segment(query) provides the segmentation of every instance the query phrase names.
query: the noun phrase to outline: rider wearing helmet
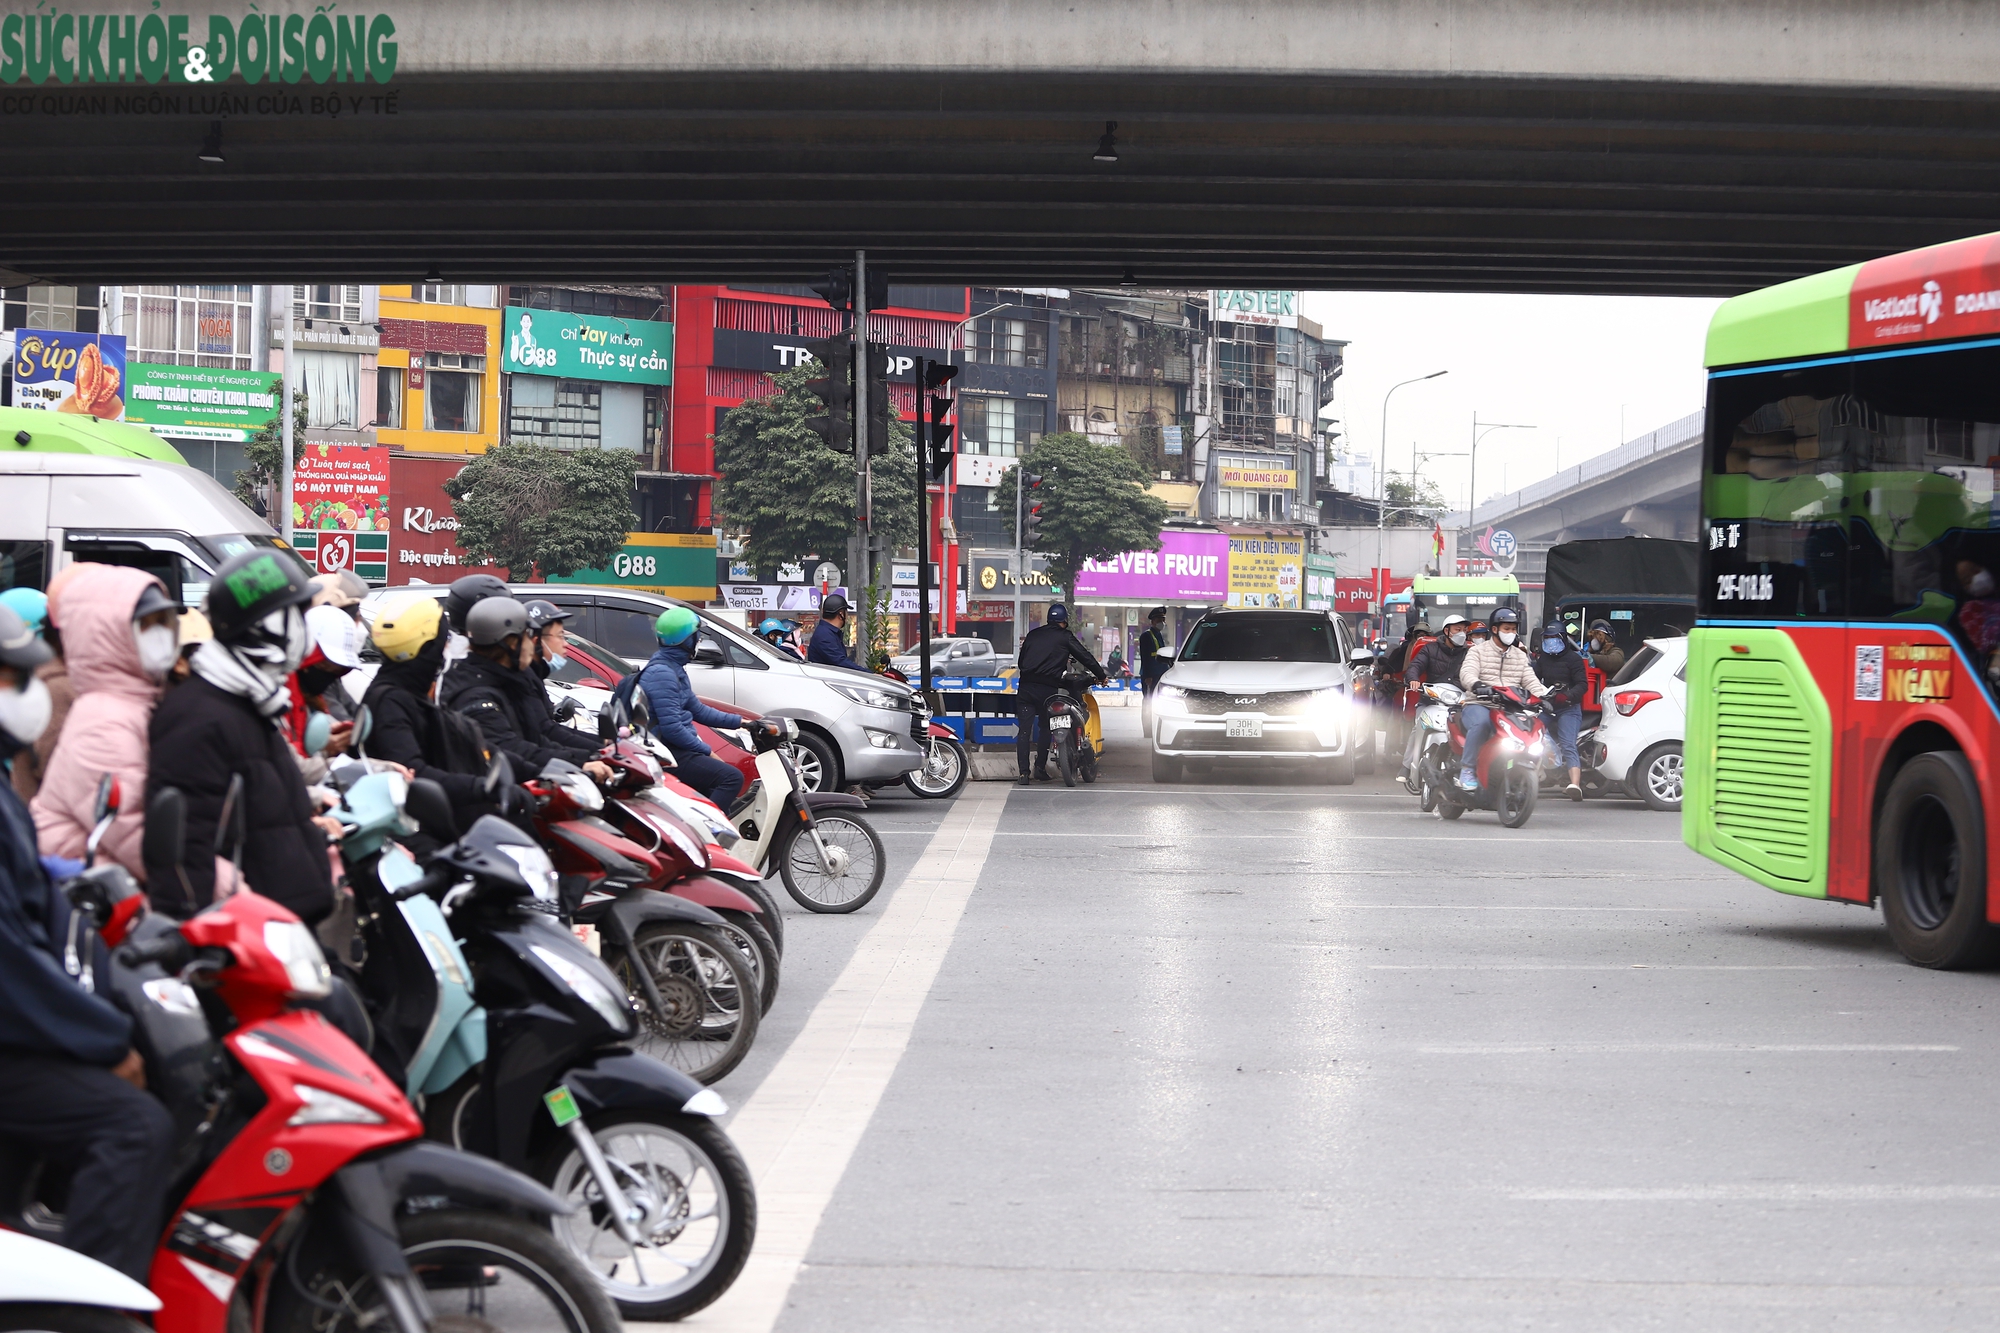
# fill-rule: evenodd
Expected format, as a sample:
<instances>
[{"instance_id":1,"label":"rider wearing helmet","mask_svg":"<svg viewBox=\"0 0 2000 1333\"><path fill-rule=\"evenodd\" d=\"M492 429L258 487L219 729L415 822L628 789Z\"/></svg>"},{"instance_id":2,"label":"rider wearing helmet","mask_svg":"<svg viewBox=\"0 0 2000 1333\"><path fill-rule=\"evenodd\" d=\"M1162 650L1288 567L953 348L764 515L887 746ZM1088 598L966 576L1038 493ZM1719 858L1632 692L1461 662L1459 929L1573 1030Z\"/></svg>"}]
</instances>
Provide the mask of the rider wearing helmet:
<instances>
[{"instance_id":1,"label":"rider wearing helmet","mask_svg":"<svg viewBox=\"0 0 2000 1333\"><path fill-rule=\"evenodd\" d=\"M1569 778L1566 793L1572 801L1581 801L1583 796L1577 743L1581 725L1582 705L1588 689L1586 665L1582 655L1570 641L1560 621L1551 621L1546 626L1534 664L1538 678L1550 688L1549 700L1555 709L1552 726Z\"/></svg>"},{"instance_id":2,"label":"rider wearing helmet","mask_svg":"<svg viewBox=\"0 0 2000 1333\"><path fill-rule=\"evenodd\" d=\"M845 630L850 612L849 602L842 594L834 593L824 599L820 607L820 618L810 639L806 660L812 663L846 668L866 672L866 667L849 656L845 643Z\"/></svg>"},{"instance_id":3,"label":"rider wearing helmet","mask_svg":"<svg viewBox=\"0 0 2000 1333\"><path fill-rule=\"evenodd\" d=\"M1608 620L1600 618L1591 621L1585 643L1588 664L1597 668L1608 680L1616 676L1625 664L1626 654L1616 643L1613 627Z\"/></svg>"},{"instance_id":4,"label":"rider wearing helmet","mask_svg":"<svg viewBox=\"0 0 2000 1333\"><path fill-rule=\"evenodd\" d=\"M1470 621L1463 615L1453 614L1446 617L1437 636L1426 643L1412 656L1404 673L1405 685L1412 686L1425 682L1457 683L1462 664L1469 647ZM1416 748L1421 739L1421 731L1413 726L1408 740L1401 777L1407 778L1410 768L1416 761Z\"/></svg>"},{"instance_id":5,"label":"rider wearing helmet","mask_svg":"<svg viewBox=\"0 0 2000 1333\"><path fill-rule=\"evenodd\" d=\"M538 686L537 694L542 708L543 736L550 744L595 750L598 743L593 737L558 720L556 705L549 692L548 683L553 673L564 670L568 665L568 644L564 622L574 614L546 600L533 599L524 603L528 613L530 632L533 636L532 654L526 668Z\"/></svg>"},{"instance_id":6,"label":"rider wearing helmet","mask_svg":"<svg viewBox=\"0 0 2000 1333\"><path fill-rule=\"evenodd\" d=\"M1045 624L1030 631L1022 638L1018 655L1019 679L1016 700L1018 783L1024 786L1030 783L1029 752L1031 737L1036 741L1035 781L1052 781L1047 766L1050 738L1042 715L1049 698L1061 688L1068 663L1073 660L1086 667L1101 684L1108 679L1104 669L1068 628L1068 611L1061 602L1049 606Z\"/></svg>"},{"instance_id":7,"label":"rider wearing helmet","mask_svg":"<svg viewBox=\"0 0 2000 1333\"><path fill-rule=\"evenodd\" d=\"M550 760L558 758L579 765L601 782L612 777L608 766L594 759L596 746L565 743L565 737L547 734L553 719L540 683L526 667L533 657L534 641L528 608L510 595L484 597L468 607L463 628L470 643L468 654L443 679L439 687L439 703L477 722L488 743L508 754L521 777L539 774Z\"/></svg>"},{"instance_id":8,"label":"rider wearing helmet","mask_svg":"<svg viewBox=\"0 0 2000 1333\"><path fill-rule=\"evenodd\" d=\"M767 618L758 625L757 634L776 649L795 660L804 661L792 641L792 636L797 628L796 622L774 618Z\"/></svg>"},{"instance_id":9,"label":"rider wearing helmet","mask_svg":"<svg viewBox=\"0 0 2000 1333\"><path fill-rule=\"evenodd\" d=\"M685 670L695 655L701 620L690 608L674 605L655 619L656 638L660 646L639 673L637 687L643 690L652 713L654 733L675 756L675 777L709 798L728 814L744 786L741 772L715 757L695 729L696 722L714 729L742 727L754 719L710 707L699 698Z\"/></svg>"},{"instance_id":10,"label":"rider wearing helmet","mask_svg":"<svg viewBox=\"0 0 2000 1333\"><path fill-rule=\"evenodd\" d=\"M1520 615L1513 608L1501 607L1490 618L1492 639L1471 644L1460 667L1459 682L1468 691L1479 685L1525 691L1538 699L1549 691L1534 672L1528 653L1519 645ZM1490 706L1468 701L1461 707L1461 720L1466 735L1458 784L1463 790L1477 790L1478 785L1474 770L1477 757L1492 728Z\"/></svg>"}]
</instances>

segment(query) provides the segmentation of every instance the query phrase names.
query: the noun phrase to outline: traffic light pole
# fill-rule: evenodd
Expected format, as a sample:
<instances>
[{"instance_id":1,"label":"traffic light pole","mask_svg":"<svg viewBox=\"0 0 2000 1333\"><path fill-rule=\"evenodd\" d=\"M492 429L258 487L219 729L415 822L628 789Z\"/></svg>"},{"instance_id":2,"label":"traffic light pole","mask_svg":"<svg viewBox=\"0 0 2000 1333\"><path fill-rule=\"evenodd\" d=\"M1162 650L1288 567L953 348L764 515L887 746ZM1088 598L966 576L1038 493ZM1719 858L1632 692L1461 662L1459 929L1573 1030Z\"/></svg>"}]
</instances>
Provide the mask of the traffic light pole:
<instances>
[{"instance_id":1,"label":"traffic light pole","mask_svg":"<svg viewBox=\"0 0 2000 1333\"><path fill-rule=\"evenodd\" d=\"M1012 583L1014 653L1018 654L1022 631L1021 581L1024 575L1024 546L1022 540L1026 470L1024 464L1017 458L1015 471L1017 482L1014 565Z\"/></svg>"},{"instance_id":2,"label":"traffic light pole","mask_svg":"<svg viewBox=\"0 0 2000 1333\"><path fill-rule=\"evenodd\" d=\"M931 639L929 608L930 579L931 511L930 478L932 467L927 389L931 361L918 357L915 368L916 435L917 473L920 503L920 514L918 552L919 690L928 693L932 676Z\"/></svg>"},{"instance_id":3,"label":"traffic light pole","mask_svg":"<svg viewBox=\"0 0 2000 1333\"><path fill-rule=\"evenodd\" d=\"M869 402L868 343L868 297L865 251L857 249L855 258L853 304L855 337L854 414L858 530L857 549L858 559L852 563L851 589L858 593L874 584L873 572L872 477L868 444ZM863 617L873 630L874 609L871 604ZM866 663L869 644L856 644L863 652L861 660Z\"/></svg>"}]
</instances>

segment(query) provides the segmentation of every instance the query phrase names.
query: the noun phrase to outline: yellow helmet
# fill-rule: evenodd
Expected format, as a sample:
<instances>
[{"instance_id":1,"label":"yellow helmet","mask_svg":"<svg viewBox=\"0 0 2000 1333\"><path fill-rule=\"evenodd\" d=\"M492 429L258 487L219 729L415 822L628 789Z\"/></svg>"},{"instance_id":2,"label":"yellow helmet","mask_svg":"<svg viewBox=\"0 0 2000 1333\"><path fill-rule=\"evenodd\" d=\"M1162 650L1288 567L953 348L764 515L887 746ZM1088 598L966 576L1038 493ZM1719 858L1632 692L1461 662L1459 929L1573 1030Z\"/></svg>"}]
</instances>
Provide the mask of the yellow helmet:
<instances>
[{"instance_id":1,"label":"yellow helmet","mask_svg":"<svg viewBox=\"0 0 2000 1333\"><path fill-rule=\"evenodd\" d=\"M387 660L398 663L413 660L424 646L439 634L443 618L442 608L437 597L419 593L385 603L374 617L371 632L372 642Z\"/></svg>"}]
</instances>

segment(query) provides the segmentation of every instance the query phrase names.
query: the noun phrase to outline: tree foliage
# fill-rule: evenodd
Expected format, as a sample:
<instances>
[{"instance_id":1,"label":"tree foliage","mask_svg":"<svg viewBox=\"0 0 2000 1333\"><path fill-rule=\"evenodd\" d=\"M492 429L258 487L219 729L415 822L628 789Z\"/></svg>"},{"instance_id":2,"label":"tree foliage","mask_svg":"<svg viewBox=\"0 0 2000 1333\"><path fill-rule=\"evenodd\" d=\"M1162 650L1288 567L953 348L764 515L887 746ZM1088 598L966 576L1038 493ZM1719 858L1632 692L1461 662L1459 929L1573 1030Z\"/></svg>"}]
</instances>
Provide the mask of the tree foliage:
<instances>
[{"instance_id":1,"label":"tree foliage","mask_svg":"<svg viewBox=\"0 0 2000 1333\"><path fill-rule=\"evenodd\" d=\"M283 453L282 416L275 414L271 421L252 436L245 446L246 469L235 472L233 494L249 507L264 512L266 498L272 496L281 473ZM301 388L293 393L293 462L296 469L306 450L306 432L309 415L307 395ZM268 515L282 532L281 516L273 512Z\"/></svg>"},{"instance_id":2,"label":"tree foliage","mask_svg":"<svg viewBox=\"0 0 2000 1333\"><path fill-rule=\"evenodd\" d=\"M1388 526L1431 526L1436 516L1448 509L1448 504L1438 484L1428 479L1419 479L1414 482L1391 477L1385 483L1390 511L1386 520Z\"/></svg>"},{"instance_id":3,"label":"tree foliage","mask_svg":"<svg viewBox=\"0 0 2000 1333\"><path fill-rule=\"evenodd\" d=\"M1072 596L1075 575L1086 560L1106 559L1126 551L1159 549L1161 529L1169 514L1166 503L1146 491L1147 473L1123 448L1095 444L1078 432L1060 432L1046 435L1003 476L995 496L1011 536L1013 531L1015 502L1022 467L1045 478L1040 488L1029 491L1030 503L1040 498L1043 520L1030 549L1048 556L1050 580Z\"/></svg>"},{"instance_id":4,"label":"tree foliage","mask_svg":"<svg viewBox=\"0 0 2000 1333\"><path fill-rule=\"evenodd\" d=\"M803 423L822 406L803 386L819 372L810 363L774 374L777 395L746 401L726 414L715 436L715 509L720 521L745 534L746 557L760 569L815 554L844 553L857 518L854 456L835 451ZM899 420L892 420L888 452L873 459L872 488L876 526L891 546L914 543L917 535L917 472L911 427Z\"/></svg>"},{"instance_id":5,"label":"tree foliage","mask_svg":"<svg viewBox=\"0 0 2000 1333\"><path fill-rule=\"evenodd\" d=\"M460 527L455 542L477 562L506 566L511 580L524 581L537 569L542 576L566 576L579 570L608 567L636 520L631 502L639 455L629 451L596 449L562 450L534 443L512 443L493 446L444 485Z\"/></svg>"}]
</instances>

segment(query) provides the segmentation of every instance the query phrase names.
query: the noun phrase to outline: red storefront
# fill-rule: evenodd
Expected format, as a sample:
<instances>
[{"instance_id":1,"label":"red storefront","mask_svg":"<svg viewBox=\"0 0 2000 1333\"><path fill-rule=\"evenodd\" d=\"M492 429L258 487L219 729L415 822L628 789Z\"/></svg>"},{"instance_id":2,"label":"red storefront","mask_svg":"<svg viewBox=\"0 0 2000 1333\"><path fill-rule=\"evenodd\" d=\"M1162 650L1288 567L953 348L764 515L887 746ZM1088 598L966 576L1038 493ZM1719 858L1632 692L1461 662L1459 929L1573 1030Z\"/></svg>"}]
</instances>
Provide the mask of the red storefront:
<instances>
[{"instance_id":1,"label":"red storefront","mask_svg":"<svg viewBox=\"0 0 2000 1333\"><path fill-rule=\"evenodd\" d=\"M454 544L458 527L451 500L442 487L472 460L469 456L392 454L389 469L390 528L391 534L387 583L392 586L420 583L448 583L469 573L490 573L506 579L506 569L472 562Z\"/></svg>"}]
</instances>

